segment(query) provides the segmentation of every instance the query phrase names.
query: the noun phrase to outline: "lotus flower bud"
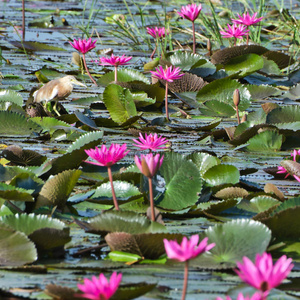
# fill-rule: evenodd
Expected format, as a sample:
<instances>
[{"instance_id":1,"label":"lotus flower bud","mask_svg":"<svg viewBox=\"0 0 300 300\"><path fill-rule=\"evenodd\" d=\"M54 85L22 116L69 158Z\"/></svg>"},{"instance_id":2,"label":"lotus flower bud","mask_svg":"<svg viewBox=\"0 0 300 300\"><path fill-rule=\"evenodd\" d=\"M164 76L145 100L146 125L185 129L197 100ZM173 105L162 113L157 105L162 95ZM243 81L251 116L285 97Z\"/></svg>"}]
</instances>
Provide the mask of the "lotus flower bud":
<instances>
[{"instance_id":1,"label":"lotus flower bud","mask_svg":"<svg viewBox=\"0 0 300 300\"><path fill-rule=\"evenodd\" d=\"M235 106L237 107L239 105L240 101L240 96L239 89L236 89L233 94L233 101Z\"/></svg>"}]
</instances>

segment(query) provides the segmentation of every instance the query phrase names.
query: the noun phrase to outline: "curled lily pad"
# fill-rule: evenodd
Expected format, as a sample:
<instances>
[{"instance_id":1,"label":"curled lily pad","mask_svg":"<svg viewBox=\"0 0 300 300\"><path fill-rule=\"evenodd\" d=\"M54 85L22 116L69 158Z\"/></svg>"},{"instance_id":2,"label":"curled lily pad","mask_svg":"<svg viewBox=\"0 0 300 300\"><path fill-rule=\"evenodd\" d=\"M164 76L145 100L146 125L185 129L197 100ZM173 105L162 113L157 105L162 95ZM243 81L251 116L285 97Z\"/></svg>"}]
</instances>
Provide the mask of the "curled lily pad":
<instances>
[{"instance_id":1,"label":"curled lily pad","mask_svg":"<svg viewBox=\"0 0 300 300\"><path fill-rule=\"evenodd\" d=\"M1 109L5 110L9 107L7 106L10 105L13 103L19 106L22 106L23 104L23 98L21 94L11 90L0 90L0 105Z\"/></svg>"},{"instance_id":2,"label":"curled lily pad","mask_svg":"<svg viewBox=\"0 0 300 300\"><path fill-rule=\"evenodd\" d=\"M279 151L283 142L283 135L278 133L277 131L271 130L266 130L249 139L248 144L246 148L249 151Z\"/></svg>"},{"instance_id":3,"label":"curled lily pad","mask_svg":"<svg viewBox=\"0 0 300 300\"><path fill-rule=\"evenodd\" d=\"M246 197L249 195L248 191L242 188L238 187L228 187L218 191L215 195L215 197L223 199L227 199L242 198Z\"/></svg>"},{"instance_id":4,"label":"curled lily pad","mask_svg":"<svg viewBox=\"0 0 300 300\"><path fill-rule=\"evenodd\" d=\"M264 98L268 97L272 95L280 95L282 92L278 89L272 86L266 85L258 85L260 86L254 85L247 85L247 89L248 89L251 95L251 98L256 100L260 100Z\"/></svg>"},{"instance_id":5,"label":"curled lily pad","mask_svg":"<svg viewBox=\"0 0 300 300\"><path fill-rule=\"evenodd\" d=\"M283 201L285 199L284 195L275 185L271 183L267 183L264 187L264 192L270 194L271 194L275 196L281 201Z\"/></svg>"},{"instance_id":6,"label":"curled lily pad","mask_svg":"<svg viewBox=\"0 0 300 300\"><path fill-rule=\"evenodd\" d=\"M125 69L121 69L123 70L118 70L118 82L122 82L139 81L149 84L149 79L141 73L135 70ZM109 84L114 81L114 72L109 72L98 79L98 83L105 86Z\"/></svg>"},{"instance_id":7,"label":"curled lily pad","mask_svg":"<svg viewBox=\"0 0 300 300\"><path fill-rule=\"evenodd\" d=\"M42 188L37 198L35 206L36 209L43 206L50 206L52 207L57 206L62 209L65 205L67 200L75 185L81 173L81 170L67 170L54 176L47 181Z\"/></svg>"},{"instance_id":8,"label":"curled lily pad","mask_svg":"<svg viewBox=\"0 0 300 300\"><path fill-rule=\"evenodd\" d=\"M271 231L264 225L257 221L242 219L238 219L222 224L217 224L208 228L202 235L202 238L207 235L209 243L216 243L215 247L210 250L210 253L205 253L194 260L194 264L200 266L210 268L231 268L235 266L237 261L241 261L245 255L254 261L256 254L266 251L268 245L271 239Z\"/></svg>"},{"instance_id":9,"label":"curled lily pad","mask_svg":"<svg viewBox=\"0 0 300 300\"><path fill-rule=\"evenodd\" d=\"M0 225L0 266L20 266L25 264L34 262L37 258L37 252L34 243L30 241L28 237L24 233L13 230L15 229L10 228L6 225Z\"/></svg>"},{"instance_id":10,"label":"curled lily pad","mask_svg":"<svg viewBox=\"0 0 300 300\"><path fill-rule=\"evenodd\" d=\"M158 232L166 232L166 227L156 222L152 222L146 217L134 212L128 211L106 211L100 215L90 219L87 223L81 223L87 231L102 235L106 234L110 232L125 232L135 234L141 233Z\"/></svg>"},{"instance_id":11,"label":"curled lily pad","mask_svg":"<svg viewBox=\"0 0 300 300\"><path fill-rule=\"evenodd\" d=\"M181 70L186 71L190 70L191 68L201 60L207 61L204 57L199 55L200 54L193 54L193 53L177 51L178 52L176 52L168 57L167 60L169 62L173 65L180 68Z\"/></svg>"},{"instance_id":12,"label":"curled lily pad","mask_svg":"<svg viewBox=\"0 0 300 300\"><path fill-rule=\"evenodd\" d=\"M268 113L267 118L267 123L269 124L286 123L299 122L300 120L300 106L296 105L292 105L288 106L282 106L274 109Z\"/></svg>"},{"instance_id":13,"label":"curled lily pad","mask_svg":"<svg viewBox=\"0 0 300 300\"><path fill-rule=\"evenodd\" d=\"M294 175L298 177L300 177L300 163L296 162L297 161L287 160L283 160L280 164L286 169L289 174L293 176Z\"/></svg>"},{"instance_id":14,"label":"curled lily pad","mask_svg":"<svg viewBox=\"0 0 300 300\"><path fill-rule=\"evenodd\" d=\"M2 151L2 154L6 159L15 164L23 166L39 166L47 159L46 156L44 156L35 151L25 149L24 151L20 146L14 145L10 146L9 146Z\"/></svg>"},{"instance_id":15,"label":"curled lily pad","mask_svg":"<svg viewBox=\"0 0 300 300\"><path fill-rule=\"evenodd\" d=\"M281 202L276 199L268 196L256 196L258 197L254 197L250 200L244 199L236 206L240 209L244 209L244 210L256 213L261 213L259 212L265 211L272 207L277 205Z\"/></svg>"},{"instance_id":16,"label":"curled lily pad","mask_svg":"<svg viewBox=\"0 0 300 300\"><path fill-rule=\"evenodd\" d=\"M183 237L181 234L159 233L153 233L133 234L122 232L109 233L109 234L105 236L105 239L112 251L119 251L131 253L136 254L149 259L156 259L165 253L165 249L163 239L176 240L180 243Z\"/></svg>"},{"instance_id":17,"label":"curled lily pad","mask_svg":"<svg viewBox=\"0 0 300 300\"><path fill-rule=\"evenodd\" d=\"M44 292L48 295L54 299L66 300L73 299L82 299L82 297L78 296L77 298L76 294L80 294L77 291L68 287L65 287L53 284L48 284L45 289Z\"/></svg>"}]
</instances>

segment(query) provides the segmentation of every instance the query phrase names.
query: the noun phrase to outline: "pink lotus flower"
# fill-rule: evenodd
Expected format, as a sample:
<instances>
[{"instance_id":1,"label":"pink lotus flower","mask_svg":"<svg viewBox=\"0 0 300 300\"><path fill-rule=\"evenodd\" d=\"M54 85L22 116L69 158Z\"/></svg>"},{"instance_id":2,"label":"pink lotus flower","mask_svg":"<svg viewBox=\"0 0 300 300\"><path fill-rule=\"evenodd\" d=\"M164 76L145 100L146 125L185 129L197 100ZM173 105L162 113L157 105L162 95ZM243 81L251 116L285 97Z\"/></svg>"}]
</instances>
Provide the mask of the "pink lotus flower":
<instances>
[{"instance_id":1,"label":"pink lotus flower","mask_svg":"<svg viewBox=\"0 0 300 300\"><path fill-rule=\"evenodd\" d=\"M166 31L164 27L152 27L154 28L150 27L146 27L147 31L148 34L150 35L154 38L160 38L165 37L166 33L168 36L168 31Z\"/></svg>"},{"instance_id":2,"label":"pink lotus flower","mask_svg":"<svg viewBox=\"0 0 300 300\"><path fill-rule=\"evenodd\" d=\"M250 296L245 296L241 293L239 293L237 299L235 300L262 300L260 293L256 292L258 293L253 294L250 298ZM227 295L225 300L232 300L232 298L228 296ZM217 297L216 300L224 300L220 297Z\"/></svg>"},{"instance_id":3,"label":"pink lotus flower","mask_svg":"<svg viewBox=\"0 0 300 300\"><path fill-rule=\"evenodd\" d=\"M86 278L84 280L84 284L79 284L77 285L79 289L84 293L79 296L89 299L96 300L108 300L114 295L118 288L122 279L122 273L118 274L114 271L109 280L101 273L98 278L95 276L92 277L92 281Z\"/></svg>"},{"instance_id":4,"label":"pink lotus flower","mask_svg":"<svg viewBox=\"0 0 300 300\"><path fill-rule=\"evenodd\" d=\"M117 56L115 56L112 54L111 53L111 57L101 57L100 60L99 65L111 65L117 67L115 66L124 65L128 65L128 63L132 58L132 56L127 57L123 54L121 57Z\"/></svg>"},{"instance_id":5,"label":"pink lotus flower","mask_svg":"<svg viewBox=\"0 0 300 300\"><path fill-rule=\"evenodd\" d=\"M223 38L230 38L234 37L235 38L242 39L242 37L247 35L249 31L249 30L246 29L247 27L243 25L239 25L233 24L231 27L228 23L227 25L227 29L223 30L225 31L220 31L220 32L223 36Z\"/></svg>"},{"instance_id":6,"label":"pink lotus flower","mask_svg":"<svg viewBox=\"0 0 300 300\"><path fill-rule=\"evenodd\" d=\"M100 150L97 146L93 149L85 150L86 153L93 159L97 161L98 162L85 161L88 163L106 167L111 166L120 160L128 154L129 150L127 151L126 152L127 145L125 144L121 145L117 144L111 144L111 145L108 150L105 145L102 145Z\"/></svg>"},{"instance_id":7,"label":"pink lotus flower","mask_svg":"<svg viewBox=\"0 0 300 300\"><path fill-rule=\"evenodd\" d=\"M156 151L160 149L164 149L167 147L160 147L163 145L167 143L168 141L167 142L166 138L160 137L155 133L154 136L151 132L148 136L146 132L145 135L145 139L141 133L139 135L139 140L135 139L133 139L133 142L135 142L134 146L139 147L141 151L142 150L145 150Z\"/></svg>"},{"instance_id":8,"label":"pink lotus flower","mask_svg":"<svg viewBox=\"0 0 300 300\"><path fill-rule=\"evenodd\" d=\"M278 166L278 171L275 173L280 174L286 174L285 179L289 176L291 176L285 168L281 166ZM300 149L298 150L294 149L292 153L291 154L291 155L293 159L293 161L298 162L298 157L296 156L300 156ZM293 175L294 178L299 182L300 182L300 177L296 175Z\"/></svg>"},{"instance_id":9,"label":"pink lotus flower","mask_svg":"<svg viewBox=\"0 0 300 300\"><path fill-rule=\"evenodd\" d=\"M262 292L262 299L265 299L271 289L279 285L287 276L293 268L292 260L291 258L287 259L285 255L281 256L273 266L272 256L265 252L262 255L258 254L256 255L255 264L247 257L243 257L243 263L237 262L238 269L234 270L242 280Z\"/></svg>"},{"instance_id":10,"label":"pink lotus flower","mask_svg":"<svg viewBox=\"0 0 300 300\"><path fill-rule=\"evenodd\" d=\"M153 178L153 177L161 166L162 165L164 156L160 157L160 154L155 154L157 155L153 156L153 153L149 153L146 155L141 154L141 158L140 158L136 155L134 159L137 166L141 172L143 174L147 177L149 178Z\"/></svg>"},{"instance_id":11,"label":"pink lotus flower","mask_svg":"<svg viewBox=\"0 0 300 300\"><path fill-rule=\"evenodd\" d=\"M182 244L178 244L176 240L170 240L164 239L164 244L167 255L170 259L174 259L178 261L183 262L187 261L196 257L200 254L210 250L211 249L215 246L215 243L210 244L208 245L207 243L208 239L207 237L202 240L198 246L199 239L199 235L196 234L191 236L190 240L187 239L187 237L184 237L181 243Z\"/></svg>"},{"instance_id":12,"label":"pink lotus flower","mask_svg":"<svg viewBox=\"0 0 300 300\"><path fill-rule=\"evenodd\" d=\"M202 8L201 4L198 5L194 4L189 4L185 6L183 6L181 7L181 11L179 12L177 12L182 18L187 19L193 22L194 22L197 17L198 17L200 12L201 12Z\"/></svg>"},{"instance_id":13,"label":"pink lotus flower","mask_svg":"<svg viewBox=\"0 0 300 300\"><path fill-rule=\"evenodd\" d=\"M239 19L231 19L233 23L237 24L241 24L247 26L247 27L257 23L261 21L264 18L262 17L256 18L257 14L257 12L253 14L252 18L249 13L248 11L247 13L245 13L241 16L238 14Z\"/></svg>"},{"instance_id":14,"label":"pink lotus flower","mask_svg":"<svg viewBox=\"0 0 300 300\"><path fill-rule=\"evenodd\" d=\"M97 41L98 40L92 41L92 40L90 37L88 40L82 39L84 40L78 39L79 40L74 39L73 42L69 42L73 47L74 48L79 52L83 54L87 53L88 52L96 47L95 45Z\"/></svg>"},{"instance_id":15,"label":"pink lotus flower","mask_svg":"<svg viewBox=\"0 0 300 300\"><path fill-rule=\"evenodd\" d=\"M150 71L154 77L158 78L159 79L165 80L168 82L172 82L177 79L178 79L183 76L184 76L184 73L180 74L181 70L179 67L175 68L176 67L171 66L165 69L161 66L160 65L157 69L156 67L156 71Z\"/></svg>"}]
</instances>

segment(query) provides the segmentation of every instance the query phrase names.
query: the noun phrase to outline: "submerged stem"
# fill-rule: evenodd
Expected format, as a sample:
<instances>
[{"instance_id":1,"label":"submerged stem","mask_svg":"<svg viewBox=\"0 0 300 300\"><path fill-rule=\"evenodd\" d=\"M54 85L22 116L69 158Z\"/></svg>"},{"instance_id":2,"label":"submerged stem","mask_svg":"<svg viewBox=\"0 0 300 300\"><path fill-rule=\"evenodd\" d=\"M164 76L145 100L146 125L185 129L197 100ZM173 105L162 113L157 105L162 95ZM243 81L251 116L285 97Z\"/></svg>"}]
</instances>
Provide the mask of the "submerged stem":
<instances>
[{"instance_id":1,"label":"submerged stem","mask_svg":"<svg viewBox=\"0 0 300 300\"><path fill-rule=\"evenodd\" d=\"M153 191L152 178L149 178L148 176L149 190L150 205L151 209L151 221L155 222L155 213L154 206Z\"/></svg>"},{"instance_id":2,"label":"submerged stem","mask_svg":"<svg viewBox=\"0 0 300 300\"><path fill-rule=\"evenodd\" d=\"M111 185L112 194L114 205L116 210L119 210L118 202L117 201L115 192L113 184L113 181L111 167L109 166L107 167L108 171L108 174Z\"/></svg>"},{"instance_id":3,"label":"submerged stem","mask_svg":"<svg viewBox=\"0 0 300 300\"><path fill-rule=\"evenodd\" d=\"M91 75L87 67L85 56L85 54L81 54L83 55L83 60L86 71L88 75L92 81L96 86L98 86L96 82Z\"/></svg>"}]
</instances>

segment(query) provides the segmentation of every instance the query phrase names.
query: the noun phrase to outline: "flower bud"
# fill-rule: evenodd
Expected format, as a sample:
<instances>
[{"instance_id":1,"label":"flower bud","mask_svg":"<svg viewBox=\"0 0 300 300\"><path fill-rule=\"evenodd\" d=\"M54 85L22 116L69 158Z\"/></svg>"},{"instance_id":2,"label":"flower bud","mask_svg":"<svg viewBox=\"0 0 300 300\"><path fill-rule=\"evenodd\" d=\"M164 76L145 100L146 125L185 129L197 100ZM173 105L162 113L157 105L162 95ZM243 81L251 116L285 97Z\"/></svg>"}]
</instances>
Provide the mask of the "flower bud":
<instances>
[{"instance_id":1,"label":"flower bud","mask_svg":"<svg viewBox=\"0 0 300 300\"><path fill-rule=\"evenodd\" d=\"M233 94L233 101L235 106L237 107L239 105L240 101L240 96L239 89L236 89Z\"/></svg>"}]
</instances>

